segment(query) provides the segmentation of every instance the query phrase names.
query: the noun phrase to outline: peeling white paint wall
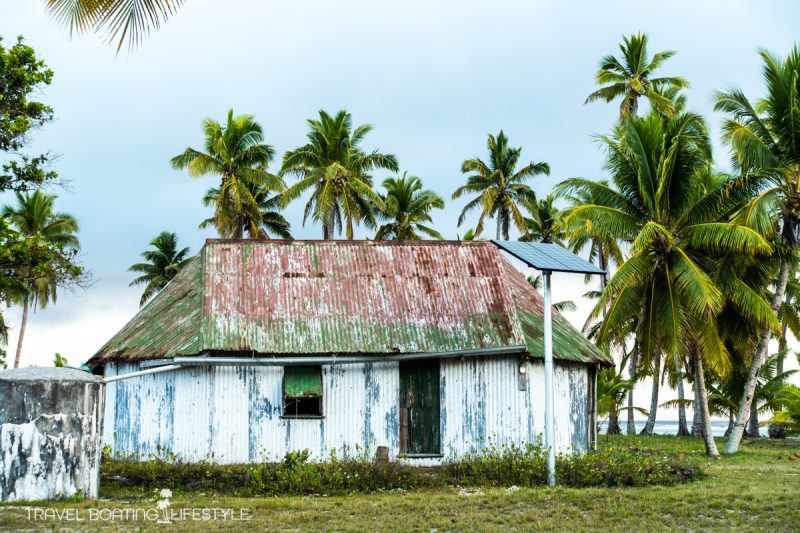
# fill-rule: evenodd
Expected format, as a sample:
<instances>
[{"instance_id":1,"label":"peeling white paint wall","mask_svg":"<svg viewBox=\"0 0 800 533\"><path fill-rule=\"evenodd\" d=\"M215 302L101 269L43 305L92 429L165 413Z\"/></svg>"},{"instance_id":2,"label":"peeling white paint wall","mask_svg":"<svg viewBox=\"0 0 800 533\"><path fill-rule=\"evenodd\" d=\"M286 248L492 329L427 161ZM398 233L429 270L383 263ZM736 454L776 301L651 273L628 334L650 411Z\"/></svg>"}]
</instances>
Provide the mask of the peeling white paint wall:
<instances>
[{"instance_id":1,"label":"peeling white paint wall","mask_svg":"<svg viewBox=\"0 0 800 533\"><path fill-rule=\"evenodd\" d=\"M83 372L72 370L31 368L10 370L0 374L0 475L0 501L22 501L49 500L72 497L79 493L88 498L97 498L98 492L103 404L102 385L93 377Z\"/></svg>"},{"instance_id":2,"label":"peeling white paint wall","mask_svg":"<svg viewBox=\"0 0 800 533\"><path fill-rule=\"evenodd\" d=\"M194 367L122 380L106 384L105 431L103 441L117 452L139 456L179 457L188 461L209 460L225 464L280 460L289 451L308 449L315 460L323 460L335 453L374 455L377 446L387 446L392 459L399 456L399 365L395 362L323 366L323 419L282 419L282 367ZM522 445L544 437L544 379L542 362L527 362L528 390L519 391L519 359L514 357L442 359L440 377L442 454L446 460L487 446ZM588 446L589 425L588 368L584 364L555 362L556 451L585 451ZM139 371L138 363L107 364L106 376ZM414 464L432 464L438 460L413 460Z\"/></svg>"},{"instance_id":3,"label":"peeling white paint wall","mask_svg":"<svg viewBox=\"0 0 800 533\"><path fill-rule=\"evenodd\" d=\"M98 494L98 468L96 456L89 458L89 464L81 460L82 449L98 449L99 434L89 428L97 423L95 418L78 415L77 419L87 430L81 438L62 432L51 434L38 430L41 425L53 427L52 422L66 424L67 415L43 415L25 424L0 424L0 464L3 478L13 480L11 491L5 493L0 485L0 501L24 501L49 500L72 497L80 490L86 498L96 498ZM20 469L21 458L26 465Z\"/></svg>"}]
</instances>

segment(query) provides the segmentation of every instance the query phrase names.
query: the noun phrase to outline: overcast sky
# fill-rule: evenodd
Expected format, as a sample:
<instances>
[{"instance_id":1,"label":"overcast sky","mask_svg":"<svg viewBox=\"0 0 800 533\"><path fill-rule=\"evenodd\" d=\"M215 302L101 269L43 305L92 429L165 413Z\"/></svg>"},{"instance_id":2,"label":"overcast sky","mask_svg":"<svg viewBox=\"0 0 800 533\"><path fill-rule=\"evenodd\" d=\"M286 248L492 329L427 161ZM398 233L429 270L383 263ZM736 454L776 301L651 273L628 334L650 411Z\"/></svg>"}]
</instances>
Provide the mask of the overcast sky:
<instances>
[{"instance_id":1,"label":"overcast sky","mask_svg":"<svg viewBox=\"0 0 800 533\"><path fill-rule=\"evenodd\" d=\"M751 98L761 95L759 46L785 55L797 37L800 3L792 1L656 2L605 2L407 1L400 2L300 0L289 2L192 0L135 52L117 56L94 35L72 40L46 17L42 1L0 0L0 32L7 46L21 34L55 72L54 81L41 97L55 108L56 121L37 133L33 149L58 152L57 171L71 183L68 190L58 189L58 208L75 214L81 226L82 259L96 281L85 293L60 295L57 306L31 315L22 364L49 365L56 350L76 365L86 360L137 311L140 288L127 288L133 276L125 271L161 230L175 231L194 254L213 233L197 230L198 223L209 215L199 199L217 178L195 180L170 168L168 160L188 146L202 146L201 120L208 115L222 121L228 109L255 115L278 156L272 168L277 169L281 153L304 143L308 119L321 110L349 109L356 124L370 123L376 126L363 145L396 154L402 169L416 175L447 199L463 180L459 166L465 158L485 155L486 134L503 128L513 144L523 146L523 160L548 161L553 173L532 182L537 193L544 196L556 182L572 176L603 178L602 154L592 135L607 132L619 113L615 104L583 104L601 56L616 52L622 34L644 31L651 37L651 51L674 49L679 53L662 67L663 75L681 75L690 80L689 107L706 115L718 139L720 116L712 112L712 91L738 84ZM302 224L302 201L286 210L295 238L321 238L321 227ZM436 225L448 239L465 232L455 224L463 200L436 214ZM580 298L585 289L581 278L555 277L555 300ZM12 328L8 352L13 357L20 314L13 309L6 314ZM590 305L579 301L579 311L569 316L580 327ZM727 166L727 152L717 141L716 159L721 167Z\"/></svg>"}]
</instances>

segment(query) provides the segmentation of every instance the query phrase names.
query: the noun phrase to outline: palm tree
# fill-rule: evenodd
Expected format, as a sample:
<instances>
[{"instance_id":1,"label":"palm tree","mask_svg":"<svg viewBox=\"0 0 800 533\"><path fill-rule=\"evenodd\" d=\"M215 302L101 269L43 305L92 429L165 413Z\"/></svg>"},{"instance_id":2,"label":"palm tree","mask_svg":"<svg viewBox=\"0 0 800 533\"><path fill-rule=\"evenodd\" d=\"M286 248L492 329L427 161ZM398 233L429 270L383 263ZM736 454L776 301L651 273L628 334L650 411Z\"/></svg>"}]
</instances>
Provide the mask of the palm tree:
<instances>
[{"instance_id":1,"label":"palm tree","mask_svg":"<svg viewBox=\"0 0 800 533\"><path fill-rule=\"evenodd\" d=\"M376 221L376 206L379 210L384 207L379 195L373 189L371 172L379 168L398 172L397 158L391 154L383 154L377 150L367 153L358 146L374 126L366 124L353 128L351 114L342 109L333 116L321 109L318 120L309 119L308 143L284 155L281 173L296 176L299 180L283 193L282 206L286 205L311 188L312 194L304 210L304 225L309 216L322 223L323 239L332 239L336 232L341 233L343 220L346 226L346 239L352 239L355 224L362 222L369 228L374 228Z\"/></svg>"},{"instance_id":2,"label":"palm tree","mask_svg":"<svg viewBox=\"0 0 800 533\"><path fill-rule=\"evenodd\" d=\"M800 107L800 51L796 45L784 61L764 49L759 52L763 62L763 72L767 87L767 96L754 104L737 88L716 94L715 110L726 112L728 117L723 125L724 138L732 148L734 164L742 176L732 189L758 192L756 196L742 212L740 218L742 223L769 234L779 234L785 250L776 279L771 308L776 315L782 306L789 277L798 247L798 231L800 220L800 116L797 111ZM765 327L761 332L758 347L754 356L733 429L725 449L725 453L736 453L744 431L744 424L750 414L750 408L760 368L766 357L772 330Z\"/></svg>"},{"instance_id":3,"label":"palm tree","mask_svg":"<svg viewBox=\"0 0 800 533\"><path fill-rule=\"evenodd\" d=\"M647 50L648 38L646 34L639 33L628 37L623 36L623 42L619 46L622 55L619 59L612 55L605 56L601 61L599 69L595 75L595 83L602 87L588 96L585 103L600 100L610 102L619 97L623 97L620 106L620 118L637 115L639 97L643 96L647 98L652 108L667 116L675 113L674 101L668 96L662 94L662 90L673 88L688 88L689 84L683 77L665 77L655 78L651 77L667 59L675 55L674 51L659 51L650 59Z\"/></svg>"},{"instance_id":4,"label":"palm tree","mask_svg":"<svg viewBox=\"0 0 800 533\"><path fill-rule=\"evenodd\" d=\"M521 147L511 147L502 129L497 136L489 134L487 144L489 159L487 163L478 158L464 161L462 165L462 173L471 173L467 178L467 183L456 189L452 196L454 200L466 193L479 195L466 204L458 218L458 227L463 223L467 214L480 206L481 212L475 231L479 235L483 230L485 217L496 218L497 222L496 239L509 239L509 227L512 221L521 233L526 231L527 225L518 204L535 201L535 193L525 182L534 176L542 174L549 175L550 167L546 162L530 163L518 170L516 168L521 156Z\"/></svg>"},{"instance_id":5,"label":"palm tree","mask_svg":"<svg viewBox=\"0 0 800 533\"><path fill-rule=\"evenodd\" d=\"M220 183L215 205L214 225L222 237L241 239L246 230L252 238L260 238L261 211L252 191L263 188L271 192L281 192L284 188L282 180L266 170L274 154L273 147L264 143L262 127L249 115L234 116L232 108L228 114L225 126L210 118L204 119L205 153L189 147L181 154L172 158L171 163L174 169L187 169L191 177L197 178L209 175L220 175Z\"/></svg>"},{"instance_id":6,"label":"palm tree","mask_svg":"<svg viewBox=\"0 0 800 533\"><path fill-rule=\"evenodd\" d=\"M707 171L711 158L711 148L706 126L700 115L686 112L668 118L654 111L645 117L628 119L616 128L612 135L600 137L608 152L607 164L615 187L579 178L567 180L557 188L562 193L587 192L597 199L597 203L574 207L563 219L568 230L590 224L598 234L631 244L630 257L617 269L594 309L594 317L606 313L597 331L597 343L606 347L634 323L640 368L649 368L653 379L650 413L643 433L652 433L658 406L658 389L662 355L670 362L685 351L694 354L699 373L703 371L703 363L723 374L729 361L713 319L723 307L724 297L707 271L710 258L727 253L767 253L771 251L769 243L755 231L734 223L718 222L726 191L724 183L708 191L698 175ZM707 453L717 455L709 419L704 417ZM758 305L748 298L736 303L747 308ZM763 302L758 294L747 294L759 302ZM705 391L700 378L701 402Z\"/></svg>"},{"instance_id":7,"label":"palm tree","mask_svg":"<svg viewBox=\"0 0 800 533\"><path fill-rule=\"evenodd\" d=\"M598 265L604 272L600 277L600 291L589 291L583 296L592 299L599 298L608 283L610 266L612 262L617 266L623 262L623 255L618 242L614 237L603 234L595 230L592 224L586 224L569 232L564 230L565 235L568 239L568 247L574 253L578 254L587 247L589 261ZM632 384L624 389L628 397L627 407L623 409L627 412L626 434L635 435L636 431L634 415L635 410L633 397L636 381L636 372L637 360L633 357L638 352L634 349L621 364L621 368L628 362L629 366L628 381ZM561 215L563 219L572 209L585 205L598 203L602 199L596 198L591 190L581 189L565 197L571 204ZM582 331L587 334L592 329L593 319L591 313L583 324ZM609 430L617 431L619 422L617 413L617 419L609 419ZM592 281L592 276L586 274L584 282L588 283ZM601 185L608 187L608 181L599 181ZM625 343L621 342L622 351L626 352ZM622 405L621 399L617 406ZM606 314L603 310L603 319Z\"/></svg>"},{"instance_id":8,"label":"palm tree","mask_svg":"<svg viewBox=\"0 0 800 533\"><path fill-rule=\"evenodd\" d=\"M138 278L134 279L129 286L145 284L145 288L140 300L140 306L144 305L150 298L167 285L190 260L188 247L178 250L178 239L175 233L163 231L148 243L156 249L146 250L140 254L146 262L133 264L127 271L142 274Z\"/></svg>"},{"instance_id":9,"label":"palm tree","mask_svg":"<svg viewBox=\"0 0 800 533\"><path fill-rule=\"evenodd\" d=\"M109 43L117 41L117 53L127 41L128 49L133 49L155 29L156 30L184 4L185 0L46 0L47 13L61 25L68 29L71 35L75 33L102 32Z\"/></svg>"},{"instance_id":10,"label":"palm tree","mask_svg":"<svg viewBox=\"0 0 800 533\"><path fill-rule=\"evenodd\" d=\"M612 435L620 434L619 417L620 411L627 410L648 413L643 409L636 407L622 407L626 396L635 388L636 378L624 378L622 370L627 364L632 352L624 356L619 366L619 370L615 367L603 368L597 375L597 407L599 416L607 415L608 419L607 434Z\"/></svg>"},{"instance_id":11,"label":"palm tree","mask_svg":"<svg viewBox=\"0 0 800 533\"><path fill-rule=\"evenodd\" d=\"M791 331L795 338L800 338L800 294L800 282L798 281L797 262L796 260L790 273L783 304L780 309L779 316L781 327L780 335L778 338L778 352L785 352L788 348L788 343L787 332ZM771 424L768 429L769 436L772 438L785 438L785 427L778 424ZM777 373L779 374L783 373L783 358L778 362Z\"/></svg>"},{"instance_id":12,"label":"palm tree","mask_svg":"<svg viewBox=\"0 0 800 533\"><path fill-rule=\"evenodd\" d=\"M800 387L790 384L783 384L775 398L775 402L773 405L774 413L772 418L768 422L773 425L784 427L788 430L796 433L800 432Z\"/></svg>"},{"instance_id":13,"label":"palm tree","mask_svg":"<svg viewBox=\"0 0 800 533\"><path fill-rule=\"evenodd\" d=\"M47 244L77 251L80 246L76 234L79 228L76 219L71 215L54 211L53 205L58 196L36 191L32 193L16 193L16 206L7 205L3 207L2 216L7 218L17 232L24 236L40 239ZM50 302L55 303L57 296L57 283L49 276L38 276L34 273L29 273L27 287L19 296L23 309L14 366L19 366L30 305L44 309Z\"/></svg>"},{"instance_id":14,"label":"palm tree","mask_svg":"<svg viewBox=\"0 0 800 533\"><path fill-rule=\"evenodd\" d=\"M423 190L420 178L413 176L409 176L404 172L403 176L398 178L388 178L382 183L387 195L381 197L385 210L378 215L389 222L380 227L375 235L375 240L421 240L420 233L424 234L435 239L443 239L440 233L433 228L424 224L433 222L430 213L433 209L444 209L444 201L439 195L430 190Z\"/></svg>"},{"instance_id":15,"label":"palm tree","mask_svg":"<svg viewBox=\"0 0 800 533\"><path fill-rule=\"evenodd\" d=\"M744 354L733 354L734 358L732 371L726 377L712 376L709 386L709 407L713 415L728 418L729 423L724 436L728 436L732 432L739 401L746 381L749 369ZM748 425L747 434L751 437L758 437L758 414L779 410L779 397L782 388L798 370L791 370L778 373L778 364L783 362L788 352L779 352L767 358L760 371L753 402L753 417L748 422L755 422Z\"/></svg>"},{"instance_id":16,"label":"palm tree","mask_svg":"<svg viewBox=\"0 0 800 533\"><path fill-rule=\"evenodd\" d=\"M247 233L252 240L260 238L271 239L273 234L285 239L291 239L291 225L280 212L281 200L280 194L271 194L268 188L261 186L256 186L250 184L246 185L250 191L259 210L260 220L251 220L249 211L241 220L243 232ZM220 189L215 187L208 190L203 199L203 204L207 207L215 206L219 203ZM216 218L212 217L204 220L199 226L200 230L215 225ZM225 225L231 225L236 222L232 220ZM232 219L231 214L226 213L225 216Z\"/></svg>"},{"instance_id":17,"label":"palm tree","mask_svg":"<svg viewBox=\"0 0 800 533\"><path fill-rule=\"evenodd\" d=\"M548 195L545 199L541 199L532 201L523 201L523 206L532 216L524 218L527 228L525 232L519 239L520 241L550 243L557 244L563 246L566 236L560 221L561 211L554 205L555 195Z\"/></svg>"}]
</instances>

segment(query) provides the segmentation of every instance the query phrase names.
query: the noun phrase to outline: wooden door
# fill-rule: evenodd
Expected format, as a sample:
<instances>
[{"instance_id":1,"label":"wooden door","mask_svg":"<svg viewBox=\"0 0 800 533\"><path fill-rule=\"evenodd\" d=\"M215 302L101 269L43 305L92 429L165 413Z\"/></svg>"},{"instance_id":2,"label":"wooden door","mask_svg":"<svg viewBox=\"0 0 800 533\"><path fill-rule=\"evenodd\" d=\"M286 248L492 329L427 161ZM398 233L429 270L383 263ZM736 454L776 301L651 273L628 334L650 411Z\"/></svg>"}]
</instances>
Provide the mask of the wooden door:
<instances>
[{"instance_id":1,"label":"wooden door","mask_svg":"<svg viewBox=\"0 0 800 533\"><path fill-rule=\"evenodd\" d=\"M412 455L417 454L441 454L440 425L440 370L439 359L400 362L400 449L401 453Z\"/></svg>"}]
</instances>

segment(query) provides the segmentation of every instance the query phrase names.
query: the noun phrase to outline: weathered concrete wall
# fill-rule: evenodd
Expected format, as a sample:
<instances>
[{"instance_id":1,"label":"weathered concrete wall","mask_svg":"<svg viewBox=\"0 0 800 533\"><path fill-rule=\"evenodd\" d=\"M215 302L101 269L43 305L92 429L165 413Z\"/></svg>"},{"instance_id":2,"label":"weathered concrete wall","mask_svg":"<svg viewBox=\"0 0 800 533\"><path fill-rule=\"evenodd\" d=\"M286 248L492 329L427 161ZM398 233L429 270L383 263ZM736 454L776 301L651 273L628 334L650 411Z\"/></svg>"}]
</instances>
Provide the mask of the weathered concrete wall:
<instances>
[{"instance_id":1,"label":"weathered concrete wall","mask_svg":"<svg viewBox=\"0 0 800 533\"><path fill-rule=\"evenodd\" d=\"M85 372L60 368L27 368L7 370L0 374L0 501L49 500L74 496L79 490L85 497L96 498L98 493L103 404L102 385L97 378Z\"/></svg>"},{"instance_id":2,"label":"weathered concrete wall","mask_svg":"<svg viewBox=\"0 0 800 533\"><path fill-rule=\"evenodd\" d=\"M143 457L176 455L189 461L206 459L221 463L241 463L281 459L288 451L309 449L315 460L325 459L332 451L375 453L377 446L388 446L391 458L399 456L399 372L397 362L323 366L323 419L282 419L282 367L195 367L107 383L104 442L116 451ZM527 363L528 388L519 391L519 358L513 357L446 359L441 361L440 386L442 452L445 459L494 445L522 445L544 435L544 375L541 361ZM559 452L587 450L589 438L588 370L586 364L555 361L555 416L556 445ZM140 371L137 363L111 363L106 366L106 376ZM430 459L414 459L415 465L438 462Z\"/></svg>"}]
</instances>

